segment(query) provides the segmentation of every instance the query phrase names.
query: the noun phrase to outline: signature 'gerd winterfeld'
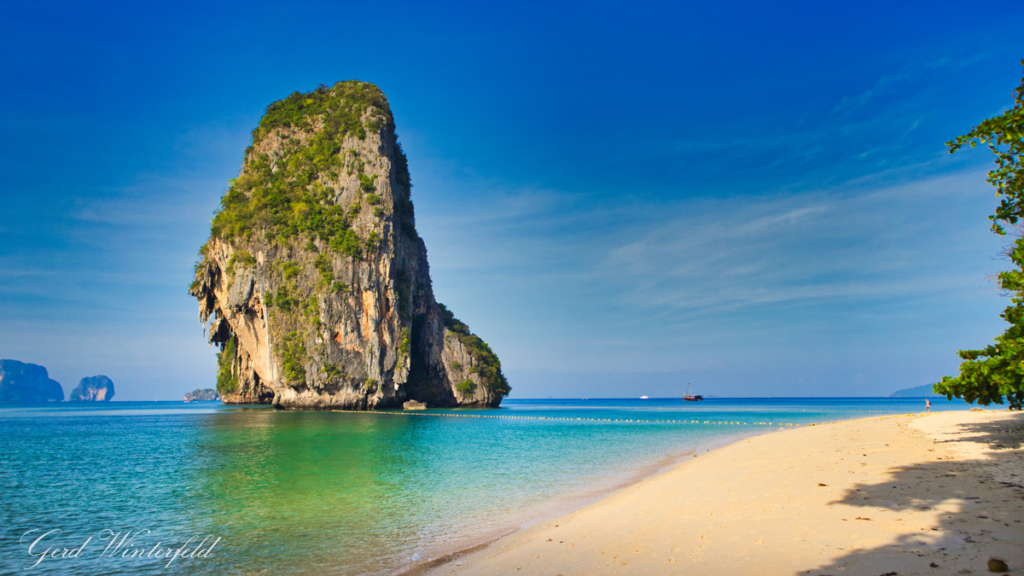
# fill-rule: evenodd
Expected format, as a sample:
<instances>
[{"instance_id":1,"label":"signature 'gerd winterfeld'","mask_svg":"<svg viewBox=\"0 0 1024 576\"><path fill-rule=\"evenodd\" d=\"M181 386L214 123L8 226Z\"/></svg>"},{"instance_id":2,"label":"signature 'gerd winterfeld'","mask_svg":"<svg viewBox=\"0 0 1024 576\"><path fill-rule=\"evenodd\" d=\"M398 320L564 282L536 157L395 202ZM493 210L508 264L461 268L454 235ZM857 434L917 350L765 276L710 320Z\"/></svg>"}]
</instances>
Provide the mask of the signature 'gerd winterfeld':
<instances>
[{"instance_id":1,"label":"signature 'gerd winterfeld'","mask_svg":"<svg viewBox=\"0 0 1024 576\"><path fill-rule=\"evenodd\" d=\"M102 529L95 536L88 536L83 540L73 540L63 534L61 529L33 529L25 532L19 541L33 560L24 565L25 570L37 567L45 560L86 559L91 555L97 558L113 558L129 560L166 560L165 567L170 567L177 559L209 558L210 554L222 538L208 534L200 540L200 536L193 536L182 543L165 546L162 541L151 542L153 538L151 530L120 530Z\"/></svg>"}]
</instances>

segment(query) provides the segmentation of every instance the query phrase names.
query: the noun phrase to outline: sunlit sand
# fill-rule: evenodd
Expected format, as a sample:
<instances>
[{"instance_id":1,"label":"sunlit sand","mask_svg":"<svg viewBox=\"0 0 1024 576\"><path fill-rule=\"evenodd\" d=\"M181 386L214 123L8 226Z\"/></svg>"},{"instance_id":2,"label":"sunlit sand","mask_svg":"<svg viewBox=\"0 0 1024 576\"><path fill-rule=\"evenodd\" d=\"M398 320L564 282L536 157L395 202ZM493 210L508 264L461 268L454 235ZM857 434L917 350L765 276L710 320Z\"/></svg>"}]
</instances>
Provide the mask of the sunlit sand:
<instances>
[{"instance_id":1,"label":"sunlit sand","mask_svg":"<svg viewBox=\"0 0 1024 576\"><path fill-rule=\"evenodd\" d=\"M573 513L521 530L434 568L430 574L697 574L706 575L839 574L926 574L987 573L990 558L1006 561L1012 574L1024 571L1024 414L1002 410L889 416L790 429L747 439L696 457Z\"/></svg>"}]
</instances>

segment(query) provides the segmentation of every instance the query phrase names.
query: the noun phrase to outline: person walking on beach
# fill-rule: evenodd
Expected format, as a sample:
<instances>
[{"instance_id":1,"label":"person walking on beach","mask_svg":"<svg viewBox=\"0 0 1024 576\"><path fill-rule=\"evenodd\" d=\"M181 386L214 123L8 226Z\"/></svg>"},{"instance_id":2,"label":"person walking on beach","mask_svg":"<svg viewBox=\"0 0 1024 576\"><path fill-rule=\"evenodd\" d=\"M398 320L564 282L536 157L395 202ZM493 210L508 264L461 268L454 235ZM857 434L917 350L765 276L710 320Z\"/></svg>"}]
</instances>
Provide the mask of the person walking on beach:
<instances>
[{"instance_id":1,"label":"person walking on beach","mask_svg":"<svg viewBox=\"0 0 1024 576\"><path fill-rule=\"evenodd\" d=\"M930 399L927 399L926 397L926 412L929 412L930 414L930 405L931 407Z\"/></svg>"}]
</instances>

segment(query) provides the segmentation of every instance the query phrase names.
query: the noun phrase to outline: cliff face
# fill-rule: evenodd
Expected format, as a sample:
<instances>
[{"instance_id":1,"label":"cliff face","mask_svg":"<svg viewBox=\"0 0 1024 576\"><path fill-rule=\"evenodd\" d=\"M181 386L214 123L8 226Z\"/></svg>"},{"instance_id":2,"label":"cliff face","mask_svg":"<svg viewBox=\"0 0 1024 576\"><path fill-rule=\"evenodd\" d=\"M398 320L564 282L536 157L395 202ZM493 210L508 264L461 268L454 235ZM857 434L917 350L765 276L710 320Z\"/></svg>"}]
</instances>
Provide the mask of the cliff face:
<instances>
[{"instance_id":1,"label":"cliff face","mask_svg":"<svg viewBox=\"0 0 1024 576\"><path fill-rule=\"evenodd\" d=\"M114 395L114 384L107 376L101 375L91 377L83 378L78 385L71 393L69 397L69 401L110 401Z\"/></svg>"},{"instance_id":2,"label":"cliff face","mask_svg":"<svg viewBox=\"0 0 1024 576\"><path fill-rule=\"evenodd\" d=\"M61 385L48 377L48 372L44 367L12 360L0 360L0 402L24 403L47 402L59 402L64 400L64 394Z\"/></svg>"},{"instance_id":3,"label":"cliff face","mask_svg":"<svg viewBox=\"0 0 1024 576\"><path fill-rule=\"evenodd\" d=\"M217 390L227 403L271 403L279 407L367 409L396 406L411 398L435 406L497 406L510 389L492 349L434 299L424 243L416 232L408 167L396 136L392 115L384 95L372 84L348 81L273 103L255 130L239 176L233 180L212 223L210 240L203 246L190 293L199 300L199 319L209 331L209 341L221 347Z\"/></svg>"}]
</instances>

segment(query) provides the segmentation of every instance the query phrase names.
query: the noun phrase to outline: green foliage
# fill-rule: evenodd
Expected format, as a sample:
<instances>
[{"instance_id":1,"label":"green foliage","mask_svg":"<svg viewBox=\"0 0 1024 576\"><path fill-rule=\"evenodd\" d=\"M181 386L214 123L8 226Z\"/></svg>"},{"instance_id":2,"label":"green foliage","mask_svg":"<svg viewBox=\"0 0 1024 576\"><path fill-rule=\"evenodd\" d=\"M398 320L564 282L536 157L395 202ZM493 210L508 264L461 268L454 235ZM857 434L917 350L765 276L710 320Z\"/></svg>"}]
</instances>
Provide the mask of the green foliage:
<instances>
[{"instance_id":1,"label":"green foliage","mask_svg":"<svg viewBox=\"0 0 1024 576\"><path fill-rule=\"evenodd\" d=\"M380 237L376 231L371 231L366 241L366 248L367 252L371 252L375 250L379 245L380 241Z\"/></svg>"},{"instance_id":2,"label":"green foliage","mask_svg":"<svg viewBox=\"0 0 1024 576\"><path fill-rule=\"evenodd\" d=\"M291 261L280 262L280 268L285 278L289 280L296 278L301 273L301 267L298 262Z\"/></svg>"},{"instance_id":3,"label":"green foliage","mask_svg":"<svg viewBox=\"0 0 1024 576\"><path fill-rule=\"evenodd\" d=\"M319 303L317 297L309 297L303 303L303 315L316 326L320 326L319 315Z\"/></svg>"},{"instance_id":4,"label":"green foliage","mask_svg":"<svg viewBox=\"0 0 1024 576\"><path fill-rule=\"evenodd\" d=\"M346 154L351 156L351 160L345 159L345 165L348 169L346 173L350 176L354 174L362 175L365 163L360 158L360 151L353 149L349 149Z\"/></svg>"},{"instance_id":5,"label":"green foliage","mask_svg":"<svg viewBox=\"0 0 1024 576\"><path fill-rule=\"evenodd\" d=\"M261 229L267 237L283 242L303 234L318 237L334 249L359 259L358 240L333 242L337 238L353 234L350 229L352 214L335 203L332 186L327 186L345 167L349 153L342 154L341 145L346 135L352 134L361 139L366 137L362 117L371 108L370 120L378 129L384 125L389 109L383 94L375 85L354 81L338 82L331 89L323 86L307 94L295 93L285 99L270 105L259 125L253 132L253 145L247 152L241 176L231 182L214 217L211 230L213 236L229 240L236 237L246 238ZM274 162L265 154L256 153L260 143L272 133L280 135L285 154ZM351 164L359 175L361 189L371 193L376 190L372 177L362 174L363 162L353 153Z\"/></svg>"},{"instance_id":6,"label":"green foliage","mask_svg":"<svg viewBox=\"0 0 1024 576\"><path fill-rule=\"evenodd\" d=\"M297 165L291 162L280 165L276 171L272 170L269 156L261 155L247 160L241 176L233 181L221 201L221 206L213 219L211 235L229 240L236 237L247 238L256 229L264 229L267 236L286 240L299 235L317 236L326 241L349 229L350 221L344 208L335 204L332 191L320 185L312 186L314 171L304 175L295 174L290 168Z\"/></svg>"},{"instance_id":7,"label":"green foliage","mask_svg":"<svg viewBox=\"0 0 1024 576\"><path fill-rule=\"evenodd\" d=\"M460 370L462 369L462 365L458 361L455 361L451 362L451 367L456 370Z\"/></svg>"},{"instance_id":8,"label":"green foliage","mask_svg":"<svg viewBox=\"0 0 1024 576\"><path fill-rule=\"evenodd\" d=\"M324 286L330 286L333 280L333 269L328 254L319 254L314 263L314 265L317 269L319 273L319 282Z\"/></svg>"},{"instance_id":9,"label":"green foliage","mask_svg":"<svg viewBox=\"0 0 1024 576\"><path fill-rule=\"evenodd\" d=\"M954 153L966 144L973 148L978 144L987 144L991 152L995 155L997 168L989 172L986 180L996 188L996 196L1001 201L994 214L989 216L993 231L1000 235L1006 234L1003 228L998 222L1002 221L1015 226L1024 212L1024 171L1021 164L1024 159L1024 77L1021 85L1014 92L1015 106L1000 115L986 120L966 134L946 143L950 153Z\"/></svg>"},{"instance_id":10,"label":"green foliage","mask_svg":"<svg viewBox=\"0 0 1024 576\"><path fill-rule=\"evenodd\" d=\"M377 379L369 378L365 382L367 393L374 393L376 390L378 382Z\"/></svg>"},{"instance_id":11,"label":"green foliage","mask_svg":"<svg viewBox=\"0 0 1024 576\"><path fill-rule=\"evenodd\" d=\"M324 371L330 380L335 380L339 378L344 375L343 370L334 364L324 364Z\"/></svg>"},{"instance_id":12,"label":"green foliage","mask_svg":"<svg viewBox=\"0 0 1024 576\"><path fill-rule=\"evenodd\" d=\"M401 354L406 355L410 353L411 340L410 331L410 327L404 327L401 332L401 340L398 349Z\"/></svg>"},{"instance_id":13,"label":"green foliage","mask_svg":"<svg viewBox=\"0 0 1024 576\"><path fill-rule=\"evenodd\" d=\"M379 218L383 216L384 212L383 208L379 206L375 206L373 210L373 212L374 216Z\"/></svg>"},{"instance_id":14,"label":"green foliage","mask_svg":"<svg viewBox=\"0 0 1024 576\"><path fill-rule=\"evenodd\" d=\"M332 238L330 242L330 246L332 250L342 253L357 259L361 257L362 253L362 245L357 235L352 230L346 230L342 235Z\"/></svg>"},{"instance_id":15,"label":"green foliage","mask_svg":"<svg viewBox=\"0 0 1024 576\"><path fill-rule=\"evenodd\" d=\"M491 349L488 344L471 332L467 326L456 318L443 304L438 304L446 328L454 334L475 360L475 364L470 372L479 374L484 385L493 392L502 396L507 396L511 388L501 370L501 363L497 356Z\"/></svg>"},{"instance_id":16,"label":"green foliage","mask_svg":"<svg viewBox=\"0 0 1024 576\"><path fill-rule=\"evenodd\" d=\"M236 267L251 268L257 264L257 260L252 254L245 250L236 250L231 257L226 268L227 275L232 275Z\"/></svg>"},{"instance_id":17,"label":"green foliage","mask_svg":"<svg viewBox=\"0 0 1024 576\"><path fill-rule=\"evenodd\" d=\"M288 381L295 382L302 382L305 378L305 372L304 363L306 359L306 350L302 342L302 338L296 331L292 331L283 337L277 346L278 356L282 359L283 374Z\"/></svg>"},{"instance_id":18,"label":"green foliage","mask_svg":"<svg viewBox=\"0 0 1024 576\"><path fill-rule=\"evenodd\" d=\"M331 291L335 293L346 293L350 291L349 287L343 282L334 282L331 287Z\"/></svg>"},{"instance_id":19,"label":"green foliage","mask_svg":"<svg viewBox=\"0 0 1024 576\"><path fill-rule=\"evenodd\" d=\"M365 174L359 174L360 187L363 192L371 193L376 199L376 194L372 194L376 189L373 177ZM376 202L371 202L372 204Z\"/></svg>"},{"instance_id":20,"label":"green foliage","mask_svg":"<svg viewBox=\"0 0 1024 576\"><path fill-rule=\"evenodd\" d=\"M1012 409L1024 409L1024 238L1018 237L1007 254L1014 267L997 275L999 287L1011 294L1011 303L1000 316L1011 325L987 347L980 350L962 350L958 353L962 360L959 377L946 376L934 386L934 391L950 399L956 397L986 405L993 403L1002 404L1005 398ZM946 143L951 154L966 144L973 147L979 143L987 145L996 158L996 169L989 172L987 181L995 186L1000 203L993 215L989 216L994 233L1002 235L1006 233L1002 224L1017 225L1024 213L1024 77L1015 92L1014 106L1003 114L986 120L966 134Z\"/></svg>"},{"instance_id":21,"label":"green foliage","mask_svg":"<svg viewBox=\"0 0 1024 576\"><path fill-rule=\"evenodd\" d=\"M223 346L222 352L217 353L218 369L216 387L218 392L222 394L230 394L236 392L239 384L237 377L233 372L233 368L236 357L237 349L237 339L233 334Z\"/></svg>"},{"instance_id":22,"label":"green foliage","mask_svg":"<svg viewBox=\"0 0 1024 576\"><path fill-rule=\"evenodd\" d=\"M288 311L297 305L298 302L296 298L292 296L290 291L287 285L282 285L276 293L267 298L267 304L269 308L275 306L284 311Z\"/></svg>"},{"instance_id":23,"label":"green foliage","mask_svg":"<svg viewBox=\"0 0 1024 576\"><path fill-rule=\"evenodd\" d=\"M270 105L253 135L254 146L275 128L285 128L310 129L314 118L321 117L335 135L342 136L352 133L360 139L365 139L365 130L360 119L367 108L387 109L387 102L382 92L375 85L354 80L336 83L332 88L321 86L312 92L307 94L296 92L284 99Z\"/></svg>"},{"instance_id":24,"label":"green foliage","mask_svg":"<svg viewBox=\"0 0 1024 576\"><path fill-rule=\"evenodd\" d=\"M475 392L476 388L476 384L470 379L466 379L456 385L456 390L463 395L467 396L471 395Z\"/></svg>"},{"instance_id":25,"label":"green foliage","mask_svg":"<svg viewBox=\"0 0 1024 576\"><path fill-rule=\"evenodd\" d=\"M380 198L376 193L372 193L372 192L366 195L366 200L369 205L376 205L380 203Z\"/></svg>"}]
</instances>

